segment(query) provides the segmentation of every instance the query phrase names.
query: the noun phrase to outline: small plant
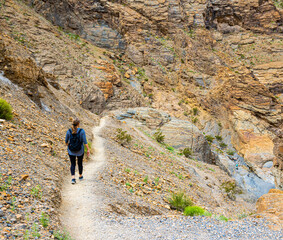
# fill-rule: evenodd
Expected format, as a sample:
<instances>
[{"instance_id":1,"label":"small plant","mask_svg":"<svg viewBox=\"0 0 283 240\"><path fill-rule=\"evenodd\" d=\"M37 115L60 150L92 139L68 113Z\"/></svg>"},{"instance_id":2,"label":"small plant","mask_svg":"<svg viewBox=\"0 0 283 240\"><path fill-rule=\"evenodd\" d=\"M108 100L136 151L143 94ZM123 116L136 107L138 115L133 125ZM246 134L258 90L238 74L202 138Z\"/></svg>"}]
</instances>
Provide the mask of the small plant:
<instances>
[{"instance_id":1,"label":"small plant","mask_svg":"<svg viewBox=\"0 0 283 240\"><path fill-rule=\"evenodd\" d=\"M154 134L154 138L155 138L157 142L162 143L164 143L165 136L163 135L161 130L159 128Z\"/></svg>"},{"instance_id":2,"label":"small plant","mask_svg":"<svg viewBox=\"0 0 283 240\"><path fill-rule=\"evenodd\" d=\"M2 119L11 120L13 117L12 111L12 107L3 99L0 98L0 119Z\"/></svg>"},{"instance_id":3,"label":"small plant","mask_svg":"<svg viewBox=\"0 0 283 240\"><path fill-rule=\"evenodd\" d=\"M64 232L58 231L57 230L54 234L54 239L61 240L72 240L72 237L71 239L70 234L65 231Z\"/></svg>"},{"instance_id":4,"label":"small plant","mask_svg":"<svg viewBox=\"0 0 283 240\"><path fill-rule=\"evenodd\" d=\"M130 173L132 171L128 168L125 168L125 172Z\"/></svg>"},{"instance_id":5,"label":"small plant","mask_svg":"<svg viewBox=\"0 0 283 240\"><path fill-rule=\"evenodd\" d=\"M144 176L146 177L143 179L143 183L144 181L147 185L148 181L148 176Z\"/></svg>"},{"instance_id":6,"label":"small plant","mask_svg":"<svg viewBox=\"0 0 283 240\"><path fill-rule=\"evenodd\" d=\"M216 135L215 137L217 141L222 141L222 139L223 141L222 136Z\"/></svg>"},{"instance_id":7,"label":"small plant","mask_svg":"<svg viewBox=\"0 0 283 240\"><path fill-rule=\"evenodd\" d=\"M38 231L39 231L38 226L38 224L34 223L31 230L33 231L31 233L34 238L37 238L35 237L40 238L41 235L40 234Z\"/></svg>"},{"instance_id":8,"label":"small plant","mask_svg":"<svg viewBox=\"0 0 283 240\"><path fill-rule=\"evenodd\" d=\"M205 138L209 143L212 143L214 139L214 137L210 135L206 135Z\"/></svg>"},{"instance_id":9,"label":"small plant","mask_svg":"<svg viewBox=\"0 0 283 240\"><path fill-rule=\"evenodd\" d=\"M188 112L184 111L183 115L184 113L184 116L188 116L190 114Z\"/></svg>"},{"instance_id":10,"label":"small plant","mask_svg":"<svg viewBox=\"0 0 283 240\"><path fill-rule=\"evenodd\" d=\"M23 239L25 240L29 240L30 238L30 234L29 230L26 230L23 236Z\"/></svg>"},{"instance_id":11,"label":"small plant","mask_svg":"<svg viewBox=\"0 0 283 240\"><path fill-rule=\"evenodd\" d=\"M222 128L222 124L223 123L219 122L218 123L219 128Z\"/></svg>"},{"instance_id":12,"label":"small plant","mask_svg":"<svg viewBox=\"0 0 283 240\"><path fill-rule=\"evenodd\" d=\"M16 199L13 195L11 202L11 210L14 211L15 211L16 207L16 203L15 205L16 201Z\"/></svg>"},{"instance_id":13,"label":"small plant","mask_svg":"<svg viewBox=\"0 0 283 240\"><path fill-rule=\"evenodd\" d=\"M208 171L209 170L213 172L215 172L215 170L211 168L208 167Z\"/></svg>"},{"instance_id":14,"label":"small plant","mask_svg":"<svg viewBox=\"0 0 283 240\"><path fill-rule=\"evenodd\" d=\"M222 149L227 147L227 144L226 144L222 142L218 145L222 148Z\"/></svg>"},{"instance_id":15,"label":"small plant","mask_svg":"<svg viewBox=\"0 0 283 240\"><path fill-rule=\"evenodd\" d=\"M205 211L203 215L209 217L213 216L211 215L213 214L207 211Z\"/></svg>"},{"instance_id":16,"label":"small plant","mask_svg":"<svg viewBox=\"0 0 283 240\"><path fill-rule=\"evenodd\" d=\"M199 108L195 107L191 110L193 110L193 114L195 117L198 113L198 109Z\"/></svg>"},{"instance_id":17,"label":"small plant","mask_svg":"<svg viewBox=\"0 0 283 240\"><path fill-rule=\"evenodd\" d=\"M185 208L184 213L185 216L196 216L203 215L205 212L206 211L202 208L198 206L189 206Z\"/></svg>"},{"instance_id":18,"label":"small plant","mask_svg":"<svg viewBox=\"0 0 283 240\"><path fill-rule=\"evenodd\" d=\"M45 228L48 227L50 218L49 215L43 212L41 214L40 221L41 225Z\"/></svg>"},{"instance_id":19,"label":"small plant","mask_svg":"<svg viewBox=\"0 0 283 240\"><path fill-rule=\"evenodd\" d=\"M168 150L173 153L175 150L172 146L167 145L166 148Z\"/></svg>"},{"instance_id":20,"label":"small plant","mask_svg":"<svg viewBox=\"0 0 283 240\"><path fill-rule=\"evenodd\" d=\"M31 194L33 197L41 199L42 197L42 193L41 186L39 185L36 186L31 189Z\"/></svg>"},{"instance_id":21,"label":"small plant","mask_svg":"<svg viewBox=\"0 0 283 240\"><path fill-rule=\"evenodd\" d=\"M127 181L125 185L130 187L132 185L128 182Z\"/></svg>"},{"instance_id":22,"label":"small plant","mask_svg":"<svg viewBox=\"0 0 283 240\"><path fill-rule=\"evenodd\" d=\"M171 207L172 209L176 209L180 211L183 211L186 207L194 205L191 199L186 196L184 192L180 192L175 194L174 192L171 197L171 198L168 199Z\"/></svg>"},{"instance_id":23,"label":"small plant","mask_svg":"<svg viewBox=\"0 0 283 240\"><path fill-rule=\"evenodd\" d=\"M238 215L238 219L240 220L247 217L249 215L245 213L243 213Z\"/></svg>"},{"instance_id":24,"label":"small plant","mask_svg":"<svg viewBox=\"0 0 283 240\"><path fill-rule=\"evenodd\" d=\"M218 220L227 222L229 219L226 217L222 215L218 216L215 218Z\"/></svg>"},{"instance_id":25,"label":"small plant","mask_svg":"<svg viewBox=\"0 0 283 240\"><path fill-rule=\"evenodd\" d=\"M235 153L235 151L228 149L226 153L231 156L233 156Z\"/></svg>"},{"instance_id":26,"label":"small plant","mask_svg":"<svg viewBox=\"0 0 283 240\"><path fill-rule=\"evenodd\" d=\"M158 185L160 178L158 177L154 179L155 185Z\"/></svg>"},{"instance_id":27,"label":"small plant","mask_svg":"<svg viewBox=\"0 0 283 240\"><path fill-rule=\"evenodd\" d=\"M198 122L198 118L196 117L192 117L192 121L194 124Z\"/></svg>"},{"instance_id":28,"label":"small plant","mask_svg":"<svg viewBox=\"0 0 283 240\"><path fill-rule=\"evenodd\" d=\"M237 188L236 183L232 181L225 181L227 182L223 182L220 187L221 188L226 192L228 197L232 200L236 200L236 198L235 194L241 194L242 192L241 190Z\"/></svg>"},{"instance_id":29,"label":"small plant","mask_svg":"<svg viewBox=\"0 0 283 240\"><path fill-rule=\"evenodd\" d=\"M186 158L188 158L192 155L192 151L190 147L189 149L188 147L184 149L183 148L182 152Z\"/></svg>"},{"instance_id":30,"label":"small plant","mask_svg":"<svg viewBox=\"0 0 283 240\"><path fill-rule=\"evenodd\" d=\"M132 139L131 135L127 134L127 131L123 131L121 128L117 128L116 131L117 134L116 135L117 141L122 145L123 145L130 142Z\"/></svg>"},{"instance_id":31,"label":"small plant","mask_svg":"<svg viewBox=\"0 0 283 240\"><path fill-rule=\"evenodd\" d=\"M11 185L12 181L12 176L9 176L7 180L6 179L5 183L3 183L4 184L0 186L0 190L2 191L6 191ZM0 177L0 182L2 183L3 179L2 181L2 174Z\"/></svg>"}]
</instances>

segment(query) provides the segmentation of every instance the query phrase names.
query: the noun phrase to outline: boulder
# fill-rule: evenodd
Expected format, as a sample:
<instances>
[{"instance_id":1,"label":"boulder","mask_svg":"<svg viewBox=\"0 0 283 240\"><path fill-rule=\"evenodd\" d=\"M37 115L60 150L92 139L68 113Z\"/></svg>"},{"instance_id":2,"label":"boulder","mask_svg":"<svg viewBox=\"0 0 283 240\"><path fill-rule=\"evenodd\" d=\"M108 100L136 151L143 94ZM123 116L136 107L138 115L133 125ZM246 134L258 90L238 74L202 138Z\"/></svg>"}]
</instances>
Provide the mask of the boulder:
<instances>
[{"instance_id":1,"label":"boulder","mask_svg":"<svg viewBox=\"0 0 283 240\"><path fill-rule=\"evenodd\" d=\"M270 191L259 198L256 204L257 214L258 214L266 218L273 223L277 225L277 229L282 229L283 225L283 191L282 191L278 189L270 189Z\"/></svg>"}]
</instances>

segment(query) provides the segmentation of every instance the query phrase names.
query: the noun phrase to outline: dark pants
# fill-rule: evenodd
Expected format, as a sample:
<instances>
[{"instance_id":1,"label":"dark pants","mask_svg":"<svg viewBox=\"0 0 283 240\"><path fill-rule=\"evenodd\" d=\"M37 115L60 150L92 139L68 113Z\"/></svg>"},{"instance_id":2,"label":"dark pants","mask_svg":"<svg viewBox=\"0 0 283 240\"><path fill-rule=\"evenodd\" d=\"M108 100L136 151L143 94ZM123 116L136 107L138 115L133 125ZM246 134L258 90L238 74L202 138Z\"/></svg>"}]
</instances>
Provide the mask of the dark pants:
<instances>
[{"instance_id":1,"label":"dark pants","mask_svg":"<svg viewBox=\"0 0 283 240\"><path fill-rule=\"evenodd\" d=\"M84 154L80 156L77 156L69 155L71 163L71 169L70 167L71 173L71 175L75 175L76 159L77 157L78 161L79 174L82 175L83 171L83 163L82 165Z\"/></svg>"}]
</instances>

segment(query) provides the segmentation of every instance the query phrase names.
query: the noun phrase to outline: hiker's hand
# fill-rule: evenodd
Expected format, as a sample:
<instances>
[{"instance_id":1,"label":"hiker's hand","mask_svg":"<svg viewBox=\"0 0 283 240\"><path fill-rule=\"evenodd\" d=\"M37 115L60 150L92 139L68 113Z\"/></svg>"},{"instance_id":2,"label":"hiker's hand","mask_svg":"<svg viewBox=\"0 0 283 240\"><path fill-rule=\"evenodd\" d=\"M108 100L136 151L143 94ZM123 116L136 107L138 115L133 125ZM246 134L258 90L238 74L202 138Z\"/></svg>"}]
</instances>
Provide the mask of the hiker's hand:
<instances>
[{"instance_id":1,"label":"hiker's hand","mask_svg":"<svg viewBox=\"0 0 283 240\"><path fill-rule=\"evenodd\" d=\"M87 156L88 158L90 154L90 150L88 148L87 152Z\"/></svg>"}]
</instances>

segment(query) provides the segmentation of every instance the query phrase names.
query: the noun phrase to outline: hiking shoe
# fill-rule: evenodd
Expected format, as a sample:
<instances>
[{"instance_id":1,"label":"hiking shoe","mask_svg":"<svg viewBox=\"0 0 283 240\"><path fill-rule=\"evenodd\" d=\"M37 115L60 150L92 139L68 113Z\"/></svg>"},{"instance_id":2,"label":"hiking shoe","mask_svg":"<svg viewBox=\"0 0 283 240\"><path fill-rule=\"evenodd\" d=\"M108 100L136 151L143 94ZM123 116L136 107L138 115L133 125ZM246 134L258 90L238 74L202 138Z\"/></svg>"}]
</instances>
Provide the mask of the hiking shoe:
<instances>
[{"instance_id":1,"label":"hiking shoe","mask_svg":"<svg viewBox=\"0 0 283 240\"><path fill-rule=\"evenodd\" d=\"M83 176L80 176L79 179L82 180L83 180Z\"/></svg>"},{"instance_id":2,"label":"hiking shoe","mask_svg":"<svg viewBox=\"0 0 283 240\"><path fill-rule=\"evenodd\" d=\"M71 183L74 184L76 183L76 179L72 179Z\"/></svg>"}]
</instances>

